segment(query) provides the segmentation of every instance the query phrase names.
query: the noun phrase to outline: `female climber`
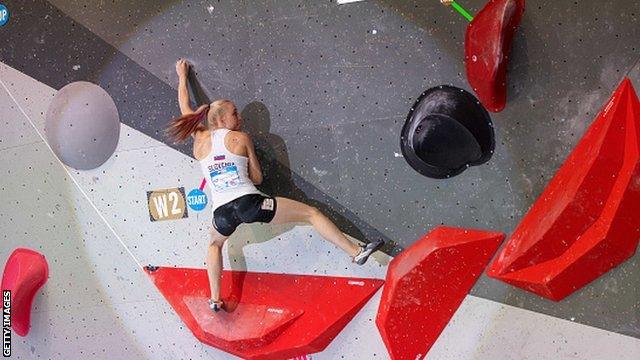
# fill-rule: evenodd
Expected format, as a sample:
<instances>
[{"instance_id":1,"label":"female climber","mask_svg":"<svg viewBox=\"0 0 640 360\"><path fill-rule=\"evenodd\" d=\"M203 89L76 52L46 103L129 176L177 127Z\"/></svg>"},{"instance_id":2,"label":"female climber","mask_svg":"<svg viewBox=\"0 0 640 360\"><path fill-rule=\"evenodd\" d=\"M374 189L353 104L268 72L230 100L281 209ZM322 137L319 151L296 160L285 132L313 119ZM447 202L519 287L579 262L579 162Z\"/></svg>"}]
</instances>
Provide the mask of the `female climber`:
<instances>
[{"instance_id":1,"label":"female climber","mask_svg":"<svg viewBox=\"0 0 640 360\"><path fill-rule=\"evenodd\" d=\"M222 248L224 243L240 224L257 222L278 224L296 222L310 224L324 238L339 247L351 257L353 262L361 265L365 263L370 255L385 244L382 240L373 241L365 245L354 244L325 216L318 209L287 198L266 196L255 187L263 181L263 176L250 135L241 132L242 120L235 105L230 100L217 100L210 104L200 106L194 112L191 108L187 86L187 77L190 64L184 60L180 60L175 64L179 79L178 99L182 117L171 120L166 130L169 137L175 141L181 142L192 136L194 140L193 155L200 162L201 168L210 185L213 214L208 251L206 260L211 294L209 306L215 313L224 308L224 303L220 296L220 282L223 264L222 257Z\"/></svg>"}]
</instances>

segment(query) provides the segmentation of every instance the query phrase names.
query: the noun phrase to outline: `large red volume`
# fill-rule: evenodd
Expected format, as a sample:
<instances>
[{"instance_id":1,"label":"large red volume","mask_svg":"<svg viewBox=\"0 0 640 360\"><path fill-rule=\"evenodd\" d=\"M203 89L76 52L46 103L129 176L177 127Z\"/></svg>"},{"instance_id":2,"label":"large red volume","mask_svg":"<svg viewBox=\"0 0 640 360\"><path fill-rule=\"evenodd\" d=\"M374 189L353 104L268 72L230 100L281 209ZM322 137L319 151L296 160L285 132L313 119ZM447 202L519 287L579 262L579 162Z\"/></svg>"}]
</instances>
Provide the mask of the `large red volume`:
<instances>
[{"instance_id":1,"label":"large red volume","mask_svg":"<svg viewBox=\"0 0 640 360\"><path fill-rule=\"evenodd\" d=\"M413 244L392 260L389 265L376 321L377 326L392 359L420 359L425 356L449 321L478 278L504 238L504 234L500 233L447 227L438 227Z\"/></svg>"},{"instance_id":2,"label":"large red volume","mask_svg":"<svg viewBox=\"0 0 640 360\"><path fill-rule=\"evenodd\" d=\"M30 320L32 303L37 292L46 282L48 278L48 265L44 256L36 251L24 248L17 248L9 257L5 265L3 274L1 287L2 291L11 290L11 325L16 334L20 336L26 336L30 329Z\"/></svg>"},{"instance_id":3,"label":"large red volume","mask_svg":"<svg viewBox=\"0 0 640 360\"><path fill-rule=\"evenodd\" d=\"M639 165L640 125L640 103L629 79L625 79L541 195L526 215L503 250L490 267L488 272L490 276L557 301L562 299L634 255L640 236L640 169Z\"/></svg>"},{"instance_id":4,"label":"large red volume","mask_svg":"<svg viewBox=\"0 0 640 360\"><path fill-rule=\"evenodd\" d=\"M498 112L504 109L506 102L506 75L512 40L520 22L525 8L525 0L490 0L472 21L467 28L465 42L465 61L468 81L484 106L490 111Z\"/></svg>"},{"instance_id":5,"label":"large red volume","mask_svg":"<svg viewBox=\"0 0 640 360\"><path fill-rule=\"evenodd\" d=\"M210 294L206 269L147 267L146 271L160 291L194 335L202 342L246 359L285 359L321 351L329 344L383 284L383 280L321 276L277 274L231 271L223 272L221 288L228 310L212 313L207 304Z\"/></svg>"}]
</instances>

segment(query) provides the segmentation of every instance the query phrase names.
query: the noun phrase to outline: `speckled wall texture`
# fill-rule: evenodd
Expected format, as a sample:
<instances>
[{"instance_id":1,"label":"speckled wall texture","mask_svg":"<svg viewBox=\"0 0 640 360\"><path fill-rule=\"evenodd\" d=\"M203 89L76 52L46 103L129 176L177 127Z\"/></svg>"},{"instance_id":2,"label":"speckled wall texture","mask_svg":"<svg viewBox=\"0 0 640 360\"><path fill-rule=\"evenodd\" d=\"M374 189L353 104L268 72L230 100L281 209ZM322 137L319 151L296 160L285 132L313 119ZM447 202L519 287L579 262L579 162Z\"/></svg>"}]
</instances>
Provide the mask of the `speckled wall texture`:
<instances>
[{"instance_id":1,"label":"speckled wall texture","mask_svg":"<svg viewBox=\"0 0 640 360\"><path fill-rule=\"evenodd\" d=\"M424 89L444 83L468 89L462 58L466 20L436 0L377 0L338 6L334 1L272 0L246 1L117 1L113 3L55 0L43 1L4 1L12 11L12 22L0 30L5 44L0 49L0 61L57 90L71 81L88 80L104 87L117 104L123 123L190 156L190 144L174 145L162 137L161 131L169 118L178 114L174 61L183 56L194 63L197 94L200 101L230 98L242 109L248 131L254 135L267 177L263 191L311 202L330 214L354 238L381 237L398 245L393 252L407 246L437 224L493 229L510 233L566 157L626 73L640 87L640 2L627 0L529 1L521 27L515 38L511 59L507 109L492 116L496 129L496 152L491 161L448 180L430 180L414 172L399 154L399 133L410 106ZM474 295L611 331L640 338L640 271L638 255L562 302L556 304L482 276L474 288ZM485 0L460 1L470 12L478 12ZM153 160L170 167L162 158Z\"/></svg>"}]
</instances>

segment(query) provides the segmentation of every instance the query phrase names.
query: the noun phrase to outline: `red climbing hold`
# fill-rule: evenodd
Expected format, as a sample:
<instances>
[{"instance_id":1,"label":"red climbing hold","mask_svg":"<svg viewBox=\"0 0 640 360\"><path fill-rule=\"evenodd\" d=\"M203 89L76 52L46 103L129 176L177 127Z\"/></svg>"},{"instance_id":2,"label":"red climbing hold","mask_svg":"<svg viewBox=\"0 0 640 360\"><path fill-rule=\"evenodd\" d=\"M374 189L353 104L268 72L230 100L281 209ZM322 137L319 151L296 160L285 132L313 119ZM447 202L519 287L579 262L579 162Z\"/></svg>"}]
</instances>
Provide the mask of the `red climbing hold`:
<instances>
[{"instance_id":1,"label":"red climbing hold","mask_svg":"<svg viewBox=\"0 0 640 360\"><path fill-rule=\"evenodd\" d=\"M202 342L246 359L285 359L322 351L383 284L382 280L370 279L228 271L223 272L221 287L226 309L214 314L208 307L209 285L206 270L202 269L147 267L146 271L160 291L194 335Z\"/></svg>"},{"instance_id":2,"label":"red climbing hold","mask_svg":"<svg viewBox=\"0 0 640 360\"><path fill-rule=\"evenodd\" d=\"M420 359L425 356L449 321L478 278L504 238L504 234L500 233L447 227L438 227L413 244L393 259L389 265L376 322L385 344L392 359Z\"/></svg>"},{"instance_id":3,"label":"red climbing hold","mask_svg":"<svg viewBox=\"0 0 640 360\"><path fill-rule=\"evenodd\" d=\"M225 347L241 349L249 349L268 344L281 334L286 327L304 312L299 309L295 310L251 304L243 304L229 312L221 311L213 314L208 304L208 298L200 296L186 296L184 301L189 311L198 322L205 338L207 338L212 342L223 343Z\"/></svg>"},{"instance_id":4,"label":"red climbing hold","mask_svg":"<svg viewBox=\"0 0 640 360\"><path fill-rule=\"evenodd\" d=\"M9 257L5 265L3 275L1 288L3 292L6 290L11 290L11 325L16 334L20 336L26 336L30 329L30 325L31 307L35 296L37 292L46 282L48 278L48 265L44 256L36 251L24 248L17 248Z\"/></svg>"},{"instance_id":5,"label":"red climbing hold","mask_svg":"<svg viewBox=\"0 0 640 360\"><path fill-rule=\"evenodd\" d=\"M489 275L493 277L551 299L559 301L629 258L635 253L640 237L640 130L640 103L629 79L625 79L541 195L516 229L508 243L490 267Z\"/></svg>"},{"instance_id":6,"label":"red climbing hold","mask_svg":"<svg viewBox=\"0 0 640 360\"><path fill-rule=\"evenodd\" d=\"M520 22L525 8L525 0L490 0L467 27L465 43L465 61L468 81L480 100L487 109L494 112L498 112L504 109L506 102L506 75L512 40Z\"/></svg>"}]
</instances>

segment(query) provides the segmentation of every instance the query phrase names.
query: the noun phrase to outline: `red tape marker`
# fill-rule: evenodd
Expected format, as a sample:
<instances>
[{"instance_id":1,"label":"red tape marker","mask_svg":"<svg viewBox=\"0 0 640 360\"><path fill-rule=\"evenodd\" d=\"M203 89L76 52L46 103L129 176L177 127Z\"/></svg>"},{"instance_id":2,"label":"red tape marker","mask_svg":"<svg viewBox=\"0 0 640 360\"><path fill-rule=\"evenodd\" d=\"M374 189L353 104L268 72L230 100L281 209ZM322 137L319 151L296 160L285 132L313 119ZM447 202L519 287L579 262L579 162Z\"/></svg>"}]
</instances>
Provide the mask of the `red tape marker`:
<instances>
[{"instance_id":1,"label":"red tape marker","mask_svg":"<svg viewBox=\"0 0 640 360\"><path fill-rule=\"evenodd\" d=\"M202 191L204 188L206 184L206 178L203 178L200 186L199 189L200 190Z\"/></svg>"}]
</instances>

